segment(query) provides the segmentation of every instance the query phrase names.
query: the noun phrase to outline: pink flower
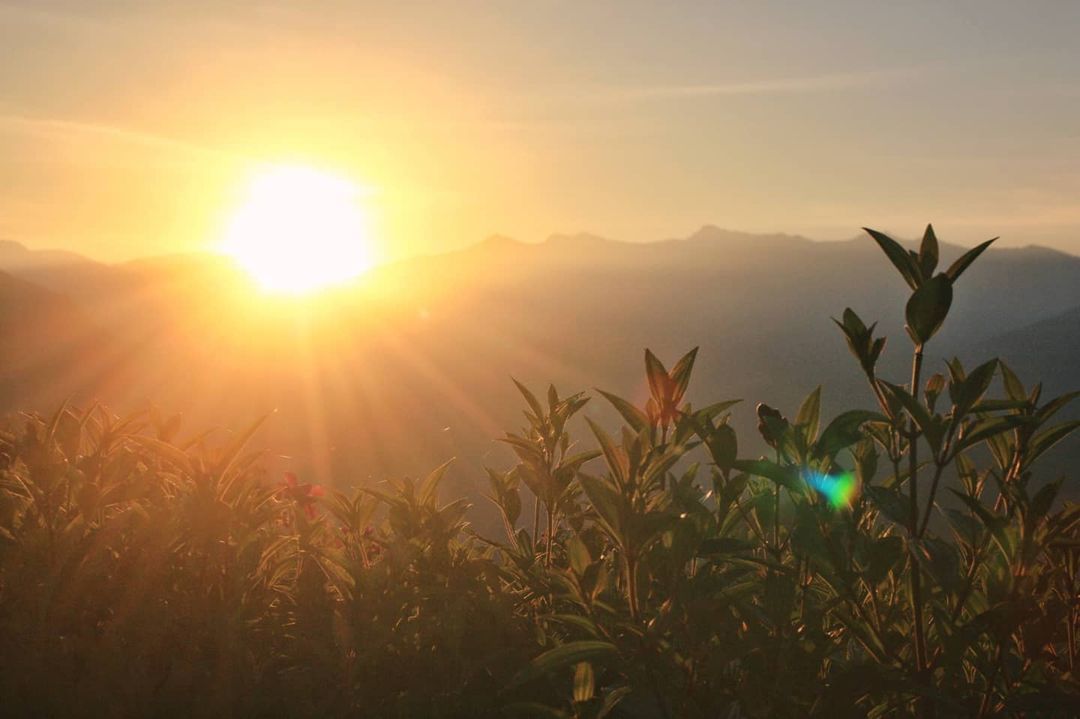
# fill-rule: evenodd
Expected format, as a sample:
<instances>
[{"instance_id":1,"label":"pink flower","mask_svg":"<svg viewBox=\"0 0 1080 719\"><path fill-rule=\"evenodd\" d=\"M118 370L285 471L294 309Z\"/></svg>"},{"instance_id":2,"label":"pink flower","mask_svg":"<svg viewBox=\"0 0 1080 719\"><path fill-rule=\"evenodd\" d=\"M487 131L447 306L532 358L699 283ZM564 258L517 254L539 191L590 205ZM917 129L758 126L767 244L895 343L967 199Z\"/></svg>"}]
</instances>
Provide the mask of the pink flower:
<instances>
[{"instance_id":1,"label":"pink flower","mask_svg":"<svg viewBox=\"0 0 1080 719\"><path fill-rule=\"evenodd\" d=\"M284 494L303 508L309 519L314 519L316 515L315 504L318 498L324 496L324 490L319 484L300 484L295 472L284 472Z\"/></svg>"}]
</instances>

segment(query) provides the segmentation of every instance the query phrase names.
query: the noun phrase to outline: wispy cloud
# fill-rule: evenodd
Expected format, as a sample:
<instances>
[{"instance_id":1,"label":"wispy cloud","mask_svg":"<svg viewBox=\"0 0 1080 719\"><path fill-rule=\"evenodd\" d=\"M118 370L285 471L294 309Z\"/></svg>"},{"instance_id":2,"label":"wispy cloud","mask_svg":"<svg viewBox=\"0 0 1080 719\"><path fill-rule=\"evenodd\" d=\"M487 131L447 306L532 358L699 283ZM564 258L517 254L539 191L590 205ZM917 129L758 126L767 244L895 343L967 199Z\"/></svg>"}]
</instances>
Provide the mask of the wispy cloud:
<instances>
[{"instance_id":1,"label":"wispy cloud","mask_svg":"<svg viewBox=\"0 0 1080 719\"><path fill-rule=\"evenodd\" d=\"M682 98L701 98L723 96L766 95L786 95L841 91L878 86L891 81L913 77L921 71L919 68L875 70L823 74L808 76L721 83L655 85L611 89L606 95L614 99L639 100Z\"/></svg>"},{"instance_id":2,"label":"wispy cloud","mask_svg":"<svg viewBox=\"0 0 1080 719\"><path fill-rule=\"evenodd\" d=\"M12 2L8 0L0 0L0 17L6 21L23 23L44 24L54 27L68 27L72 29L102 29L108 26L85 13L78 12L72 8L56 7L45 7L41 0L34 0L34 2Z\"/></svg>"},{"instance_id":3,"label":"wispy cloud","mask_svg":"<svg viewBox=\"0 0 1080 719\"><path fill-rule=\"evenodd\" d=\"M208 159L243 159L239 154L158 134L106 124L4 113L0 115L0 132L11 132L44 137L58 137L62 139L90 140L139 146L148 149Z\"/></svg>"}]
</instances>

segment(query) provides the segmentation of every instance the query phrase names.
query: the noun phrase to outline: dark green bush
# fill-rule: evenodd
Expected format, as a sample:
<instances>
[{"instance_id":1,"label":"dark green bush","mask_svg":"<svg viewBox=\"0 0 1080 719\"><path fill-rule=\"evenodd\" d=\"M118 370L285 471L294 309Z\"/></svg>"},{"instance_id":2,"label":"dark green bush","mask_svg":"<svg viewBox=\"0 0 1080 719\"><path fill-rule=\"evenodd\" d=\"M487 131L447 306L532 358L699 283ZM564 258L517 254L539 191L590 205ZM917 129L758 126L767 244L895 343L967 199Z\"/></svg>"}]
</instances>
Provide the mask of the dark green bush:
<instances>
[{"instance_id":1,"label":"dark green bush","mask_svg":"<svg viewBox=\"0 0 1080 719\"><path fill-rule=\"evenodd\" d=\"M684 402L697 350L668 369L649 351L644 355L651 398L643 408L601 391L626 422L614 436L592 424L591 449L579 449L567 424L588 402L586 395L536 397L522 385L528 427L504 438L520 461L507 471L489 470L490 495L506 529L501 538L479 536L466 521L469 503L437 498L443 466L421 481L404 480L347 494L265 476L258 453L244 449L258 424L221 448L174 441L178 423L141 415L120 420L99 407L25 418L0 438L0 698L11 716L434 716L663 717L1080 716L1080 686L1074 672L1080 604L1080 506L1055 501L1063 480L1037 478L1037 460L1079 423L1052 424L1053 416L1077 394L1045 400L996 359L966 371L956 360L926 379L922 351L947 317L956 280L989 242L937 273L937 240L929 227L919 252L910 252L880 232L870 232L913 291L905 313L913 349L911 378L901 385L876 376L884 341L849 308L838 323L879 405L822 419L820 387L791 416L759 404L759 432L771 450L768 457L743 458L728 417L734 401L694 409ZM996 377L1004 394L989 396Z\"/></svg>"}]
</instances>

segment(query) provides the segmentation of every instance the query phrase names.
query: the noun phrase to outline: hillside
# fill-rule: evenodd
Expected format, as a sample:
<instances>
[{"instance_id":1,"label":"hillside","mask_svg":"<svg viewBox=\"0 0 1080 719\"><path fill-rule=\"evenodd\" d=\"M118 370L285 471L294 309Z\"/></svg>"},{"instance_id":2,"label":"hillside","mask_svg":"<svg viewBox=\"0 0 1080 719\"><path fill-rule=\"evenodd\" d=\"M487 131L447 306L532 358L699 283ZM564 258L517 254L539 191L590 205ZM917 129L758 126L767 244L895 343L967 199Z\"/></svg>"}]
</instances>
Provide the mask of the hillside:
<instances>
[{"instance_id":1,"label":"hillside","mask_svg":"<svg viewBox=\"0 0 1080 719\"><path fill-rule=\"evenodd\" d=\"M763 400L790 413L816 384L824 382L826 412L870 401L832 320L849 305L893 338L882 363L887 375L901 382L907 373L901 315L906 289L868 238L826 244L787 235L750 235L706 227L684 239L633 245L585 235L557 236L537 245L497 237L457 253L411 260L380 268L323 302L306 307L261 299L229 265L211 257L162 258L110 267L87 263L87 280L67 279L73 303L115 338L123 366L110 383L65 377L61 367L50 366L58 388L126 409L153 403L184 414L195 424L241 426L263 412L279 412L268 425L266 442L288 456L310 458L298 469L347 483L402 472L419 473L452 455L459 458L458 478L477 476L478 465L507 458L493 438L522 421L510 375L534 386L553 382L566 392L599 386L636 399L645 394L639 375L642 349L649 346L663 358L674 358L694 345L702 347L690 398L745 398L735 426L746 433L752 426L752 405ZM928 361L938 361L971 346L1019 359L1024 377L1055 376L1075 387L1080 379L1067 362L1079 331L1074 323L1055 324L1060 308L1080 306L1080 258L1040 248L992 249L960 281L950 322L928 348ZM1037 346L1023 332L1060 351L1023 354L1015 349ZM605 421L614 417L596 402L586 412ZM36 279L57 289L55 277L38 269ZM962 249L945 245L942 262L950 262Z\"/></svg>"},{"instance_id":2,"label":"hillside","mask_svg":"<svg viewBox=\"0 0 1080 719\"><path fill-rule=\"evenodd\" d=\"M99 325L68 298L0 270L0 403L7 409L57 404L78 388L107 388L120 363L112 339Z\"/></svg>"}]
</instances>

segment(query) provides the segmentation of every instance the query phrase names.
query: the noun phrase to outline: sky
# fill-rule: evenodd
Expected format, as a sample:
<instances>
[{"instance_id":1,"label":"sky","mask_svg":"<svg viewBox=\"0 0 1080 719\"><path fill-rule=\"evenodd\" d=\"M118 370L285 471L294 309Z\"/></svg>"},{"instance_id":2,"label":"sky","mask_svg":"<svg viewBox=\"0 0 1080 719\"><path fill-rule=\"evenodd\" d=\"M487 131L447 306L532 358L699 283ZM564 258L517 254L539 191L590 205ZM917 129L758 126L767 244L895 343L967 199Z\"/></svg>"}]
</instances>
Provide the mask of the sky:
<instances>
[{"instance_id":1,"label":"sky","mask_svg":"<svg viewBox=\"0 0 1080 719\"><path fill-rule=\"evenodd\" d=\"M578 0L413 2L138 0L0 0L0 236L36 248L65 248L108 261L215 248L251 177L269 164L300 164L348 177L364 188L380 260L460 248L497 232L527 241L579 230L635 242L683 236L708 223L735 230L797 233L823 239L849 239L863 224L914 237L931 221L942 239L968 245L998 234L1007 245L1042 244L1080 253L1080 1L828 2L589 2Z\"/></svg>"}]
</instances>

